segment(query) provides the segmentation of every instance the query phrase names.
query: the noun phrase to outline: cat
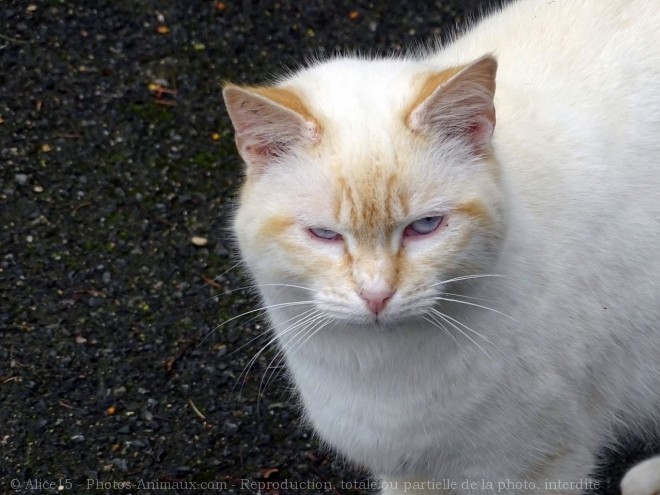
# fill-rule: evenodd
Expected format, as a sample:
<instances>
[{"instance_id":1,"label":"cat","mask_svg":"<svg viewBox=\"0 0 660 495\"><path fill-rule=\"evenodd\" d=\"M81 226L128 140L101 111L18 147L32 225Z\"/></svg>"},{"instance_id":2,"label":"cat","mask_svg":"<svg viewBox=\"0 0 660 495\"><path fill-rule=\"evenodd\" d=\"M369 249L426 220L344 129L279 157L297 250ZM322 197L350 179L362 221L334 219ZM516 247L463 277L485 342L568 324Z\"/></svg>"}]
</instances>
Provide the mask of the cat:
<instances>
[{"instance_id":1,"label":"cat","mask_svg":"<svg viewBox=\"0 0 660 495\"><path fill-rule=\"evenodd\" d=\"M382 493L579 493L591 490L599 449L613 440L616 431L660 435L660 10L653 0L519 0L494 12L446 46L409 56L389 57L341 56L313 63L267 86L225 85L224 97L246 173L233 226L241 255L260 293L309 422L324 442L380 479ZM626 495L660 494L659 456L631 469L621 484Z\"/></svg>"}]
</instances>

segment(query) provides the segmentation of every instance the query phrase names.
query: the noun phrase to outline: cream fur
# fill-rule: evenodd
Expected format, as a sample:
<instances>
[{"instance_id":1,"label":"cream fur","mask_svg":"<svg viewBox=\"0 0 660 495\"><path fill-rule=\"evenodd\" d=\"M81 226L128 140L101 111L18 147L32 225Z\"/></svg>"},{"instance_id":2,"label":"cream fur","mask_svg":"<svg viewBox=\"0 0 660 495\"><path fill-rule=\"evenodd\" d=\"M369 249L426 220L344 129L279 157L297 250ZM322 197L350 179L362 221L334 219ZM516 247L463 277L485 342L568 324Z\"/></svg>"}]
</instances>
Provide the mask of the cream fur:
<instances>
[{"instance_id":1,"label":"cream fur","mask_svg":"<svg viewBox=\"0 0 660 495\"><path fill-rule=\"evenodd\" d=\"M586 482L599 448L610 439L614 426L660 434L660 41L660 7L655 0L520 0L484 20L464 36L435 53L416 58L370 60L347 57L318 63L281 81L278 85L296 93L318 121L319 141L277 143L287 152L270 157L258 177L248 174L235 224L240 249L267 305L276 305L268 312L308 418L322 439L353 462L368 467L387 484L383 493L404 493L405 482L454 480L457 493L580 493L553 489L546 481ZM475 154L464 141L443 135L415 136L405 121L406 109L417 97L425 75L470 63L489 53L498 60L493 157ZM405 225L431 213L448 217L442 231L425 240L399 242ZM361 288L395 284L397 290L376 324L360 296ZM624 495L652 495L660 489L655 459L651 468L630 471ZM228 107L237 128L243 135L259 124L259 112L241 115L241 104L257 101L247 91L228 97ZM307 234L310 226L341 232L345 242L320 242ZM287 136L305 119L264 122L271 133ZM443 331L427 312L434 305L449 317ZM435 285L454 277L480 274L498 275ZM482 216L462 212L464 203L479 204ZM433 299L444 292L460 295L452 297L475 305ZM509 484L535 483L536 491ZM475 489L463 484L466 479L478 483ZM443 112L459 107L450 100Z\"/></svg>"}]
</instances>

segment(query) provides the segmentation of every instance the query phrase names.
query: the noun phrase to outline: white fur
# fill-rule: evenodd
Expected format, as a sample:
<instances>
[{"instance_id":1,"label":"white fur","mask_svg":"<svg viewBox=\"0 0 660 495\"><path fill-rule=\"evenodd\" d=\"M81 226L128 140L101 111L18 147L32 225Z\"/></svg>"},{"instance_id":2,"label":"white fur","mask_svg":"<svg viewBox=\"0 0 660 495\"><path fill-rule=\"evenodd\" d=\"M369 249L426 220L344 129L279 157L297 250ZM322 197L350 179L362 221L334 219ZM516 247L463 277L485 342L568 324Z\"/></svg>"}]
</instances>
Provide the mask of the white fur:
<instances>
[{"instance_id":1,"label":"white fur","mask_svg":"<svg viewBox=\"0 0 660 495\"><path fill-rule=\"evenodd\" d=\"M347 58L317 64L282 82L302 94L325 125L337 154L317 156L302 150L244 198L235 223L242 253L268 305L312 299L316 304L271 309L270 314L308 418L323 439L348 458L398 486L384 493L402 493L405 480L457 481L456 493L484 493L482 483L493 482L493 493L523 493L527 490L503 482L536 483L535 493L557 493L545 481L584 482L593 469L597 452L618 426L660 434L660 92L660 7L656 0L521 0L492 15L463 37L427 58L371 61ZM444 196L433 201L450 204L456 196L479 196L502 224L498 256L489 258L478 242L462 263L475 262L471 272L503 275L454 284L451 288L488 301L470 300L504 312L508 317L478 307L445 303L443 310L483 336L467 333L478 345L462 337L454 341L435 326L416 318L393 319L387 332L364 324L359 297L340 285L331 294L293 265L286 251L256 242L259 219L268 214L294 215L303 224L325 227L331 224L331 159L377 155L386 167L402 128L400 113L414 97L413 75L468 63L490 52L498 58L494 151L502 173L495 184L455 146L441 146L428 156L416 155L420 182L441 182ZM660 489L656 459L630 472L624 485L625 495L652 494ZM334 320L305 340L288 330L298 315L317 306ZM415 308L416 298L395 295L390 312ZM412 208L426 209L430 200L411 191ZM341 256L333 245L318 245L330 260ZM272 282L309 286L313 291L265 285ZM311 240L292 239L315 250ZM477 489L462 484L466 479L478 483ZM414 257L430 248L420 244Z\"/></svg>"},{"instance_id":2,"label":"white fur","mask_svg":"<svg viewBox=\"0 0 660 495\"><path fill-rule=\"evenodd\" d=\"M622 495L660 495L660 457L645 461L639 464L627 473L621 484Z\"/></svg>"}]
</instances>

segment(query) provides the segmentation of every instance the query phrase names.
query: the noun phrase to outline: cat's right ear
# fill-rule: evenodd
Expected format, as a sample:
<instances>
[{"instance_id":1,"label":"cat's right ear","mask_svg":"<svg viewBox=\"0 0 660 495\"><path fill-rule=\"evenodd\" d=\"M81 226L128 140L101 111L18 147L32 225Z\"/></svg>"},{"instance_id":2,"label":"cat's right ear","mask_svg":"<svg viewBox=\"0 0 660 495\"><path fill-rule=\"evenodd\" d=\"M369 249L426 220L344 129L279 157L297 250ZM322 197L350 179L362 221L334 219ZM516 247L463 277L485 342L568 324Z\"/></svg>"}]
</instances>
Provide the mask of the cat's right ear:
<instances>
[{"instance_id":1,"label":"cat's right ear","mask_svg":"<svg viewBox=\"0 0 660 495\"><path fill-rule=\"evenodd\" d=\"M228 85L222 89L226 107L235 130L235 137L237 148L247 167L248 176L259 176L271 165L284 157L298 147L314 145L319 139L321 129L298 95L292 89L277 87L243 87Z\"/></svg>"}]
</instances>

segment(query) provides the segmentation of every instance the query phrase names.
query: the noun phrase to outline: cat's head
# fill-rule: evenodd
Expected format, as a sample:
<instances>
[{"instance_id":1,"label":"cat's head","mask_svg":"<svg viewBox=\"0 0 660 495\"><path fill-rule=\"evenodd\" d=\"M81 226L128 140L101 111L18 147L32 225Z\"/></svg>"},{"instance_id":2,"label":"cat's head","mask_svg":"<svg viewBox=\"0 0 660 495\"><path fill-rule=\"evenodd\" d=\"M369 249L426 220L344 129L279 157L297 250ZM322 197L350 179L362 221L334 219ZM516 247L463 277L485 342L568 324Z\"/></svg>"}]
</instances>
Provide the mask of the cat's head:
<instances>
[{"instance_id":1,"label":"cat's head","mask_svg":"<svg viewBox=\"0 0 660 495\"><path fill-rule=\"evenodd\" d=\"M434 304L446 281L456 277L487 273L496 256L503 229L501 197L498 181L498 166L492 155L491 140L495 124L494 102L496 62L492 57L484 57L466 66L437 71L422 61L339 59L318 64L269 87L241 87L227 84L223 94L235 129L237 146L246 166L246 179L235 221L235 230L243 258L270 303L299 298L309 300L329 318L362 323L391 322L422 313Z\"/></svg>"}]
</instances>

